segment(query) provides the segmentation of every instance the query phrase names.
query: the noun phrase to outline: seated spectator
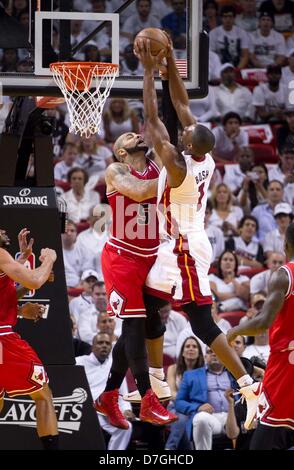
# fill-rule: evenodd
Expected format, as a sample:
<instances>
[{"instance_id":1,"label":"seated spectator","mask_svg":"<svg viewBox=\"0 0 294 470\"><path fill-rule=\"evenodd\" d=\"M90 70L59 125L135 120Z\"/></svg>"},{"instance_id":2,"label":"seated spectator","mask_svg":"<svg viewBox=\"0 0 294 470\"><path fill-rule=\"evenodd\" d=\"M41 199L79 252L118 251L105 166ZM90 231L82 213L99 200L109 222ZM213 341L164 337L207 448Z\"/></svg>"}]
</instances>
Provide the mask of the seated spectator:
<instances>
[{"instance_id":1,"label":"seated spectator","mask_svg":"<svg viewBox=\"0 0 294 470\"><path fill-rule=\"evenodd\" d=\"M75 357L83 355L89 355L91 352L91 346L87 343L81 340L78 336L77 324L74 317L70 316L70 322L72 331L73 347L74 351L74 355Z\"/></svg>"},{"instance_id":2,"label":"seated spectator","mask_svg":"<svg viewBox=\"0 0 294 470\"><path fill-rule=\"evenodd\" d=\"M77 46L86 36L86 34L83 30L83 29L87 24L89 22L80 20L76 19L78 20L73 20L70 22L71 34L70 39L71 47L73 48ZM84 61L85 59L84 55L82 50L80 50L74 54L74 59L78 61Z\"/></svg>"},{"instance_id":3,"label":"seated spectator","mask_svg":"<svg viewBox=\"0 0 294 470\"><path fill-rule=\"evenodd\" d=\"M234 252L238 256L239 272L241 272L248 268L259 269L263 269L264 258L264 254L262 245L257 240L255 236L258 228L258 221L252 216L248 215L243 217L239 223L239 236L229 238L226 242L226 249Z\"/></svg>"},{"instance_id":4,"label":"seated spectator","mask_svg":"<svg viewBox=\"0 0 294 470\"><path fill-rule=\"evenodd\" d=\"M217 267L217 273L209 275L211 289L217 299L221 304L220 309L222 311L247 310L247 303L249 299L249 277L242 275L238 275L238 260L236 254L228 250L225 250L219 260Z\"/></svg>"},{"instance_id":5,"label":"seated spectator","mask_svg":"<svg viewBox=\"0 0 294 470\"><path fill-rule=\"evenodd\" d=\"M166 305L160 308L159 312L161 319L162 323L165 325L166 329L164 336L164 340L163 349L164 353L172 358L176 359L176 348L177 338L180 333L187 325L187 321L185 317L181 314L171 309L171 304L167 302Z\"/></svg>"},{"instance_id":6,"label":"seated spectator","mask_svg":"<svg viewBox=\"0 0 294 470\"><path fill-rule=\"evenodd\" d=\"M275 206L283 201L283 186L281 182L276 180L272 180L268 186L268 193L267 198L265 203L259 204L253 209L252 214L257 220L259 225L258 232L258 238L261 243L263 242L267 233L273 230L278 226L274 217L274 210Z\"/></svg>"},{"instance_id":7,"label":"seated spectator","mask_svg":"<svg viewBox=\"0 0 294 470\"><path fill-rule=\"evenodd\" d=\"M208 122L216 119L220 115L216 109L215 102L215 94L214 87L210 86L209 87L208 95L204 98L197 99L193 99L189 100L190 107L191 111L199 123L200 122Z\"/></svg>"},{"instance_id":8,"label":"seated spectator","mask_svg":"<svg viewBox=\"0 0 294 470\"><path fill-rule=\"evenodd\" d=\"M205 230L212 247L212 257L211 262L212 264L216 263L219 257L224 250L225 245L223 233L221 229L216 226L209 223L212 213L212 208L213 210L212 204L209 199L206 206L204 222Z\"/></svg>"},{"instance_id":9,"label":"seated spectator","mask_svg":"<svg viewBox=\"0 0 294 470\"><path fill-rule=\"evenodd\" d=\"M193 439L195 450L211 450L213 436L225 433L225 425L227 417L228 404L224 394L226 390L233 387L231 376L224 368L213 351L207 345L206 350L205 361L206 367L202 367L197 369L184 372L183 378L178 391L175 404L176 411L183 414L188 415L189 419L187 425L188 437Z\"/></svg>"},{"instance_id":10,"label":"seated spectator","mask_svg":"<svg viewBox=\"0 0 294 470\"><path fill-rule=\"evenodd\" d=\"M240 117L237 113L233 112L228 112L223 118L223 126L214 127L212 131L215 137L215 146L212 152L213 157L217 161L227 162L236 160L238 153L243 146L248 146L249 141L248 134L244 130L240 128L242 121Z\"/></svg>"},{"instance_id":11,"label":"seated spectator","mask_svg":"<svg viewBox=\"0 0 294 470\"><path fill-rule=\"evenodd\" d=\"M286 44L283 35L273 29L273 16L269 13L265 11L260 13L259 20L259 28L250 34L250 38L249 53L250 61L254 67L261 68L266 68L269 64L274 64L283 66L286 58Z\"/></svg>"},{"instance_id":12,"label":"seated spectator","mask_svg":"<svg viewBox=\"0 0 294 470\"><path fill-rule=\"evenodd\" d=\"M93 336L97 333L97 328L98 316L100 312L105 312L107 307L107 303L105 287L104 282L98 280L92 287L92 302L88 309L85 309L80 313L77 324L78 328L78 332L80 339L92 345Z\"/></svg>"},{"instance_id":13,"label":"seated spectator","mask_svg":"<svg viewBox=\"0 0 294 470\"><path fill-rule=\"evenodd\" d=\"M239 222L243 216L243 212L241 208L237 206L232 205L232 194L228 186L222 183L217 185L213 192L211 199L212 204L213 208L212 214L210 220L210 224L219 227L223 231L225 238L231 235L235 235L238 233L237 228Z\"/></svg>"},{"instance_id":14,"label":"seated spectator","mask_svg":"<svg viewBox=\"0 0 294 470\"><path fill-rule=\"evenodd\" d=\"M283 146L279 155L279 163L271 168L269 171L269 181L275 180L280 182L285 185L294 183L294 145L288 145Z\"/></svg>"},{"instance_id":15,"label":"seated spectator","mask_svg":"<svg viewBox=\"0 0 294 470\"><path fill-rule=\"evenodd\" d=\"M276 220L277 224L277 228L270 232L266 235L263 243L264 251L267 257L273 252L277 252L284 253L284 248L285 234L287 229L289 225L293 219L293 212L292 208L289 204L285 203L280 203L275 206L274 212L274 216Z\"/></svg>"},{"instance_id":16,"label":"seated spectator","mask_svg":"<svg viewBox=\"0 0 294 470\"><path fill-rule=\"evenodd\" d=\"M277 123L283 121L283 115L288 96L288 90L286 86L281 83L281 66L273 64L267 66L267 76L268 82L256 86L253 92L253 101L252 103L256 111L256 118L258 122L268 123Z\"/></svg>"},{"instance_id":17,"label":"seated spectator","mask_svg":"<svg viewBox=\"0 0 294 470\"><path fill-rule=\"evenodd\" d=\"M273 252L268 256L266 263L268 269L262 272L257 274L250 279L250 295L252 296L259 293L264 292L266 295L268 292L268 285L271 275L285 263L285 256L283 253Z\"/></svg>"},{"instance_id":18,"label":"seated spectator","mask_svg":"<svg viewBox=\"0 0 294 470\"><path fill-rule=\"evenodd\" d=\"M241 2L242 12L236 16L235 24L242 29L248 33L256 30L258 26L258 20L256 14L256 1L254 0L241 0Z\"/></svg>"},{"instance_id":19,"label":"seated spectator","mask_svg":"<svg viewBox=\"0 0 294 470\"><path fill-rule=\"evenodd\" d=\"M155 28L161 28L160 21L151 13L152 1L150 0L136 0L136 12L127 18L123 23L121 29L121 35L127 38L131 44L138 32L148 27Z\"/></svg>"},{"instance_id":20,"label":"seated spectator","mask_svg":"<svg viewBox=\"0 0 294 470\"><path fill-rule=\"evenodd\" d=\"M204 2L203 9L203 30L209 32L221 24L220 17L219 19L218 12L218 6L215 0L207 0Z\"/></svg>"},{"instance_id":21,"label":"seated spectator","mask_svg":"<svg viewBox=\"0 0 294 470\"><path fill-rule=\"evenodd\" d=\"M194 336L190 336L183 342L176 364L170 365L167 371L167 381L170 388L172 397L168 407L170 411L177 415L178 421L170 426L170 433L165 445L165 450L191 450L191 444L186 433L186 424L188 420L188 416L184 414L176 412L174 402L175 402L179 386L185 371L190 370L194 370L204 366L204 359L200 344Z\"/></svg>"},{"instance_id":22,"label":"seated spectator","mask_svg":"<svg viewBox=\"0 0 294 470\"><path fill-rule=\"evenodd\" d=\"M243 353L246 347L246 338L243 336L238 335L230 344L234 349L240 358L248 374L256 381L262 381L262 380L264 376L264 369L259 367L255 365L247 358L243 358ZM247 416L245 416L244 421L246 417Z\"/></svg>"},{"instance_id":23,"label":"seated spectator","mask_svg":"<svg viewBox=\"0 0 294 470\"><path fill-rule=\"evenodd\" d=\"M230 112L234 112L238 114L241 119L248 118L250 117L252 104L252 93L245 87L240 85L236 82L236 78L234 66L229 63L225 63L220 67L221 80L221 84L215 88L215 94L216 108L220 115L223 116Z\"/></svg>"},{"instance_id":24,"label":"seated spectator","mask_svg":"<svg viewBox=\"0 0 294 470\"><path fill-rule=\"evenodd\" d=\"M144 71L141 63L137 57L135 55L133 51L133 44L128 44L124 49L123 53L123 57L121 61L120 62L120 75L135 76L143 76Z\"/></svg>"},{"instance_id":25,"label":"seated spectator","mask_svg":"<svg viewBox=\"0 0 294 470\"><path fill-rule=\"evenodd\" d=\"M101 54L98 47L96 43L91 41L87 43L83 50L84 52L84 61L87 62L100 62L102 61L101 56Z\"/></svg>"},{"instance_id":26,"label":"seated spectator","mask_svg":"<svg viewBox=\"0 0 294 470\"><path fill-rule=\"evenodd\" d=\"M236 161L237 163L233 165L231 164L225 165L225 172L224 176L223 181L230 189L234 195L238 194L246 178L250 178L247 175L252 169L254 162L254 155L252 149L249 147L242 147L237 155Z\"/></svg>"},{"instance_id":27,"label":"seated spectator","mask_svg":"<svg viewBox=\"0 0 294 470\"><path fill-rule=\"evenodd\" d=\"M173 44L177 58L181 58L186 56L186 33L187 29L186 8L186 0L171 0L171 5L174 11L170 13L162 18L161 23L162 28L170 34ZM180 54L183 53L183 55Z\"/></svg>"},{"instance_id":28,"label":"seated spectator","mask_svg":"<svg viewBox=\"0 0 294 470\"><path fill-rule=\"evenodd\" d=\"M250 214L254 207L260 204L265 203L267 198L268 178L268 171L266 165L262 163L254 165L251 172L247 172L247 174L243 181L242 187L238 195L238 200L244 212Z\"/></svg>"},{"instance_id":29,"label":"seated spectator","mask_svg":"<svg viewBox=\"0 0 294 470\"><path fill-rule=\"evenodd\" d=\"M62 160L57 163L54 167L54 179L58 181L62 181L64 182L68 181L68 172L75 166L79 166L75 164L77 159L78 153L77 146L73 143L66 143L63 148Z\"/></svg>"},{"instance_id":30,"label":"seated spectator","mask_svg":"<svg viewBox=\"0 0 294 470\"><path fill-rule=\"evenodd\" d=\"M82 231L77 237L76 248L79 254L83 271L89 269L96 271L99 276L99 280L103 280L103 277L101 265L101 256L104 245L109 237L108 227L106 225L104 218L103 205L101 205L101 215L97 216L93 214L93 210L91 210L88 219L90 227L86 230ZM97 205L95 209L97 210Z\"/></svg>"},{"instance_id":31,"label":"seated spectator","mask_svg":"<svg viewBox=\"0 0 294 470\"><path fill-rule=\"evenodd\" d=\"M294 106L287 106L285 109L284 114L287 122L277 129L277 145L279 153L281 153L284 148L290 148L294 149Z\"/></svg>"},{"instance_id":32,"label":"seated spectator","mask_svg":"<svg viewBox=\"0 0 294 470\"><path fill-rule=\"evenodd\" d=\"M89 177L95 174L96 180L96 184L101 184L105 183L104 175L106 169L109 164L113 162L112 153L108 147L97 141L97 136L93 134L90 138L81 137L80 142L79 149L79 155L76 161L78 167L83 168L87 173Z\"/></svg>"},{"instance_id":33,"label":"seated spectator","mask_svg":"<svg viewBox=\"0 0 294 470\"><path fill-rule=\"evenodd\" d=\"M120 98L114 98L110 100L108 110L103 114L103 118L105 130L106 140L109 142L114 142L121 135L127 132L132 132L139 133L139 125L138 118L135 112L129 108L127 100Z\"/></svg>"},{"instance_id":34,"label":"seated spectator","mask_svg":"<svg viewBox=\"0 0 294 470\"><path fill-rule=\"evenodd\" d=\"M268 360L270 352L268 330L259 335L255 336L254 337L254 343L246 347L243 353L243 357L247 358L251 360L257 357L266 364ZM257 311L256 316L260 314L262 306L261 307L259 311ZM259 303L262 303L262 305L265 301L265 299Z\"/></svg>"},{"instance_id":35,"label":"seated spectator","mask_svg":"<svg viewBox=\"0 0 294 470\"><path fill-rule=\"evenodd\" d=\"M82 272L81 265L81 260L78 253L76 249L77 229L76 224L72 221L68 219L66 226L66 232L62 236L62 248L64 264L66 283L67 287L76 287L79 285L80 277Z\"/></svg>"},{"instance_id":36,"label":"seated spectator","mask_svg":"<svg viewBox=\"0 0 294 470\"><path fill-rule=\"evenodd\" d=\"M241 69L247 66L249 54L248 49L248 35L244 30L234 25L236 13L234 6L223 6L220 13L222 25L215 28L209 33L211 50L217 53L222 63L223 64L228 62Z\"/></svg>"},{"instance_id":37,"label":"seated spectator","mask_svg":"<svg viewBox=\"0 0 294 470\"><path fill-rule=\"evenodd\" d=\"M86 375L89 385L93 401L97 399L101 394L104 391L112 363L112 354L111 356L112 344L109 335L102 333L98 334L93 338L92 351L90 355L81 356L76 358L76 365L84 366ZM97 415L101 428L111 436L107 449L110 450L125 450L129 443L132 433L132 425L130 421L129 428L125 430L112 426L106 417L98 413ZM132 421L135 417L132 412L130 404L123 400L122 396L128 392L127 387L125 378L119 390L119 406L126 419Z\"/></svg>"},{"instance_id":38,"label":"seated spectator","mask_svg":"<svg viewBox=\"0 0 294 470\"><path fill-rule=\"evenodd\" d=\"M218 55L210 49L209 52L209 83L212 84L218 84L220 79L220 71L221 63Z\"/></svg>"},{"instance_id":39,"label":"seated spectator","mask_svg":"<svg viewBox=\"0 0 294 470\"><path fill-rule=\"evenodd\" d=\"M85 270L82 274L80 282L81 288L83 291L80 295L72 299L69 303L69 308L70 314L75 320L78 325L79 317L83 310L88 310L91 306L93 302L92 299L92 290L93 286L99 279L99 274L92 270Z\"/></svg>"},{"instance_id":40,"label":"seated spectator","mask_svg":"<svg viewBox=\"0 0 294 470\"><path fill-rule=\"evenodd\" d=\"M19 60L18 52L17 49L5 48L7 49L3 49L3 54L2 59L0 63L0 71L4 73L5 72L16 72L17 68L17 64Z\"/></svg>"},{"instance_id":41,"label":"seated spectator","mask_svg":"<svg viewBox=\"0 0 294 470\"><path fill-rule=\"evenodd\" d=\"M91 209L100 203L100 195L92 189L96 185L96 181L90 180L88 178L87 172L83 169L75 167L70 170L68 174L68 180L72 189L63 194L63 198L67 205L68 216L76 223L86 220Z\"/></svg>"},{"instance_id":42,"label":"seated spectator","mask_svg":"<svg viewBox=\"0 0 294 470\"><path fill-rule=\"evenodd\" d=\"M253 429L246 430L244 426L246 419L247 411L247 407L245 402L240 399L235 403L233 392L234 393L233 389L229 389L225 391L225 396L228 401L228 409L227 420L225 426L226 434L228 438L235 441L234 449L239 451L240 450L249 450L252 437L255 430L255 425Z\"/></svg>"},{"instance_id":43,"label":"seated spectator","mask_svg":"<svg viewBox=\"0 0 294 470\"><path fill-rule=\"evenodd\" d=\"M293 30L293 3L289 0L266 0L261 4L260 9L261 12L265 11L273 15L274 19L274 26L277 31L282 32L288 32Z\"/></svg>"},{"instance_id":44,"label":"seated spectator","mask_svg":"<svg viewBox=\"0 0 294 470\"><path fill-rule=\"evenodd\" d=\"M112 344L116 342L118 338L118 337L115 333L116 324L116 320L122 321L118 318L117 320L115 317L110 316L107 312L108 311L101 311L98 316L97 323L97 332L100 333L105 333L109 335L111 339Z\"/></svg>"}]
</instances>

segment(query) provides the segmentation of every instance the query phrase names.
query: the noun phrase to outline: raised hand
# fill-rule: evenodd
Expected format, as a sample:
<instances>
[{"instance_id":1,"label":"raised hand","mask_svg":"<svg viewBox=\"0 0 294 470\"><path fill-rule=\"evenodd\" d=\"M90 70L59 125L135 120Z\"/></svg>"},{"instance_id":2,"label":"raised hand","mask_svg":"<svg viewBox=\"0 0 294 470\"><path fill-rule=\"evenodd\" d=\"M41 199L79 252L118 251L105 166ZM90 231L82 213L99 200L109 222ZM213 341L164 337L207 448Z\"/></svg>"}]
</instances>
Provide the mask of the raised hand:
<instances>
[{"instance_id":1,"label":"raised hand","mask_svg":"<svg viewBox=\"0 0 294 470\"><path fill-rule=\"evenodd\" d=\"M19 233L18 235L19 249L21 253L21 255L19 259L21 261L26 261L32 253L32 249L34 241L35 240L31 237L28 243L27 241L27 237L30 233L30 232L27 228L23 228Z\"/></svg>"},{"instance_id":2,"label":"raised hand","mask_svg":"<svg viewBox=\"0 0 294 470\"><path fill-rule=\"evenodd\" d=\"M150 39L142 39L138 38L134 44L134 53L138 58L141 62L145 69L149 69L153 70L158 69L164 58L166 54L165 50L161 50L157 55L152 55L150 49Z\"/></svg>"},{"instance_id":3,"label":"raised hand","mask_svg":"<svg viewBox=\"0 0 294 470\"><path fill-rule=\"evenodd\" d=\"M47 248L43 248L41 251L39 259L42 263L45 259L45 258L49 258L53 263L55 262L57 258L57 254L56 254L55 250Z\"/></svg>"}]
</instances>

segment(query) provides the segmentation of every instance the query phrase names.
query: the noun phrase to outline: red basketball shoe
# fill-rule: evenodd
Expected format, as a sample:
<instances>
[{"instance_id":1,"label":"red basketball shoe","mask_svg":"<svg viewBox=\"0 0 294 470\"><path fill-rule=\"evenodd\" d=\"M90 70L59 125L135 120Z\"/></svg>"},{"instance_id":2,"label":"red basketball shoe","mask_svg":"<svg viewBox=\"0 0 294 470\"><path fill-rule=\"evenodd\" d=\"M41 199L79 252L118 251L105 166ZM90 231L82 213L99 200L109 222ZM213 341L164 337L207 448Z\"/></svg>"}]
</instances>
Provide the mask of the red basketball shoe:
<instances>
[{"instance_id":1,"label":"red basketball shoe","mask_svg":"<svg viewBox=\"0 0 294 470\"><path fill-rule=\"evenodd\" d=\"M123 429L129 429L129 424L119 408L118 401L119 392L117 388L115 390L102 393L97 400L95 400L94 404L96 411L102 414L107 416L109 420L109 423L115 427Z\"/></svg>"},{"instance_id":2,"label":"red basketball shoe","mask_svg":"<svg viewBox=\"0 0 294 470\"><path fill-rule=\"evenodd\" d=\"M139 416L141 421L148 422L157 425L164 425L169 424L178 420L177 416L170 412L165 408L161 405L157 397L153 391L149 389L143 398L141 402L140 414Z\"/></svg>"}]
</instances>

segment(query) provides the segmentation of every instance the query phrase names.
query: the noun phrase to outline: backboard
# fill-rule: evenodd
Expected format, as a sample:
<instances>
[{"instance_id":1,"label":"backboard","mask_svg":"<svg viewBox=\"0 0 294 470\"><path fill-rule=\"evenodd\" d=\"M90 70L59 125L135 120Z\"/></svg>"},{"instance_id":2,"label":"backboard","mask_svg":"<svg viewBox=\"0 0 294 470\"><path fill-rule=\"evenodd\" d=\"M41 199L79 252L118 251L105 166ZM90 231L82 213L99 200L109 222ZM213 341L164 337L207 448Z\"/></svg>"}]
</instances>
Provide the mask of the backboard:
<instances>
[{"instance_id":1,"label":"backboard","mask_svg":"<svg viewBox=\"0 0 294 470\"><path fill-rule=\"evenodd\" d=\"M115 81L111 95L132 98L141 98L143 85L141 64L137 64L132 52L133 37L144 27L160 27L170 31L174 36L174 48L179 68L190 97L202 97L207 94L208 72L208 37L202 30L202 0L119 0L29 0L29 13L19 12L17 18L23 31L24 26L31 47L18 48L14 65L11 57L16 49L10 50L10 67L1 67L0 80L4 95L21 96L60 96L60 90L55 86L48 64L57 61L96 61L120 63L119 77ZM9 52L7 48L2 50L2 61ZM160 92L160 78L156 78L156 86Z\"/></svg>"}]
</instances>

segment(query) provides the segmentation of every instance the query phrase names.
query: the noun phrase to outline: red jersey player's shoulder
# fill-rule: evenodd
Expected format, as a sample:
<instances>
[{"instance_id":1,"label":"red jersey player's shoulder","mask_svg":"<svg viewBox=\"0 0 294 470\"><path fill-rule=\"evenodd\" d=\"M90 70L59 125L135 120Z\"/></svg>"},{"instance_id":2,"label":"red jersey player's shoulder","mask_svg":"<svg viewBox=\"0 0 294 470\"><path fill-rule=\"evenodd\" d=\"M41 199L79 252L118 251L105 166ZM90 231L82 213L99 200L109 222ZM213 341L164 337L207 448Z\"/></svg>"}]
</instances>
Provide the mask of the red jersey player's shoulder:
<instances>
[{"instance_id":1,"label":"red jersey player's shoulder","mask_svg":"<svg viewBox=\"0 0 294 470\"><path fill-rule=\"evenodd\" d=\"M3 268L2 270L3 265L12 260L14 259L11 256L5 249L1 248L0 249L0 274L4 273L3 272Z\"/></svg>"},{"instance_id":2,"label":"red jersey player's shoulder","mask_svg":"<svg viewBox=\"0 0 294 470\"><path fill-rule=\"evenodd\" d=\"M128 165L123 163L115 162L109 165L106 170L105 175L105 179L107 186L107 193L108 193L116 189L115 187L115 183L114 181L116 177L120 175L120 176L128 174L130 174L130 169Z\"/></svg>"}]
</instances>

